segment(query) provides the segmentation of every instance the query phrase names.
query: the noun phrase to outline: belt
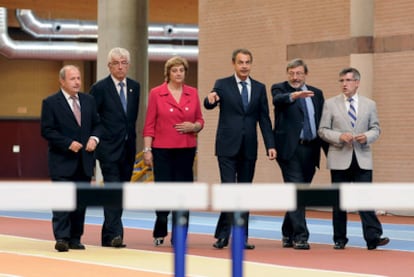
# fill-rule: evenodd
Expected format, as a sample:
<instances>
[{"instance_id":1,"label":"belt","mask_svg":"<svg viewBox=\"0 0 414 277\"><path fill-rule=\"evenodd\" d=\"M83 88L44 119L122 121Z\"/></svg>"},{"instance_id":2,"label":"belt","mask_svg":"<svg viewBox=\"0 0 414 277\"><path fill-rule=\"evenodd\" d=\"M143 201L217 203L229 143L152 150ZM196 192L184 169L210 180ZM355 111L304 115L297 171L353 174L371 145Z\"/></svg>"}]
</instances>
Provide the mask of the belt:
<instances>
[{"instance_id":1,"label":"belt","mask_svg":"<svg viewBox=\"0 0 414 277\"><path fill-rule=\"evenodd\" d=\"M299 144L304 145L309 145L313 144L316 140L316 139L308 141L310 140L307 140L299 139Z\"/></svg>"}]
</instances>

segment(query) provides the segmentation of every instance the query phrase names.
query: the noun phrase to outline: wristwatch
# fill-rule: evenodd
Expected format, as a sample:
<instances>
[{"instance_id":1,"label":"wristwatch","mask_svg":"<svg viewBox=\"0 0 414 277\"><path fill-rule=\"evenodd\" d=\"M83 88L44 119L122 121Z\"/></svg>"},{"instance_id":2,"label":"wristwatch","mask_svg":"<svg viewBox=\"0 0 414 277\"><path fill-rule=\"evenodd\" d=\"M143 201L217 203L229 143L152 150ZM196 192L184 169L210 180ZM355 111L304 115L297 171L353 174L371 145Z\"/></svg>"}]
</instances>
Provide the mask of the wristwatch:
<instances>
[{"instance_id":1,"label":"wristwatch","mask_svg":"<svg viewBox=\"0 0 414 277\"><path fill-rule=\"evenodd\" d=\"M151 151L152 151L152 148L150 147L143 147L145 148L141 151L144 153Z\"/></svg>"}]
</instances>

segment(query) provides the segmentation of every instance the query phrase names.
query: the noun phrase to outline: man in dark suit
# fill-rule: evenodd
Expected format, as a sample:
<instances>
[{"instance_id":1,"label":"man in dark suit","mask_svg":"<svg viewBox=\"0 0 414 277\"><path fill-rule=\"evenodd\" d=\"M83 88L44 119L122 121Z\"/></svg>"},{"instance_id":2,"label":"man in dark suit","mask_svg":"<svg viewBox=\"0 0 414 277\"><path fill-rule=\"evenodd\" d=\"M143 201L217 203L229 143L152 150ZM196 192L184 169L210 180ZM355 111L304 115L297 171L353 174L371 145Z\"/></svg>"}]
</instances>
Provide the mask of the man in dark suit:
<instances>
[{"instance_id":1,"label":"man in dark suit","mask_svg":"<svg viewBox=\"0 0 414 277\"><path fill-rule=\"evenodd\" d=\"M380 126L377 113L376 103L372 100L359 94L357 91L359 87L361 78L358 70L354 68L345 68L339 72L339 82L342 93L327 100L325 103L321 120L319 127L319 134L323 140L329 143L329 149L327 157L327 166L331 171L331 179L332 183L368 183L372 182L373 164L371 145L379 138L380 132ZM383 228L374 211L358 211L362 222L363 236L366 242L368 250L372 250L389 243L390 239L387 237L381 237L383 232ZM342 210L336 205L333 210L334 245L334 249L340 250L344 249L348 241L347 234L347 212Z\"/></svg>"},{"instance_id":2,"label":"man in dark suit","mask_svg":"<svg viewBox=\"0 0 414 277\"><path fill-rule=\"evenodd\" d=\"M209 110L219 106L220 110L219 119L216 137L215 152L218 159L221 179L222 183L251 183L253 179L257 157L257 122L260 127L269 159L276 159L276 153L269 115L268 103L265 85L252 79L249 75L253 58L250 51L246 49L236 49L232 56L232 63L236 74L229 77L217 80L212 91L207 96L204 101L204 107ZM233 213L221 212L215 232L216 241L213 246L220 249L228 245L233 219ZM243 212L241 216L243 217L246 238L245 243L245 249L254 249L254 245L248 243L248 212Z\"/></svg>"},{"instance_id":3,"label":"man in dark suit","mask_svg":"<svg viewBox=\"0 0 414 277\"><path fill-rule=\"evenodd\" d=\"M130 62L130 55L129 51L123 48L113 48L108 55L108 66L110 75L94 84L91 88L90 92L96 100L98 112L100 116L104 131L97 152L97 157L99 161L104 181L106 184L110 183L119 185L123 182L129 182L132 175L136 152L136 122L138 114L140 91L140 87L139 83L127 77L128 70ZM120 247L125 247L123 240L122 207L112 207L106 206L104 209L104 222L102 228L101 246Z\"/></svg>"},{"instance_id":4,"label":"man in dark suit","mask_svg":"<svg viewBox=\"0 0 414 277\"><path fill-rule=\"evenodd\" d=\"M300 59L294 59L287 64L287 81L272 85L271 89L274 107L275 118L274 133L276 148L278 153L277 161L282 172L284 182L303 184L310 184L320 161L320 150L323 143L317 135L317 130L321 116L324 101L324 97L322 91L315 87L305 84L308 68L304 61ZM306 250L310 248L308 243L309 233L305 218L305 207L298 207L296 211L286 212L282 226L282 239L283 247L291 247L298 249Z\"/></svg>"},{"instance_id":5,"label":"man in dark suit","mask_svg":"<svg viewBox=\"0 0 414 277\"><path fill-rule=\"evenodd\" d=\"M95 163L95 149L99 141L99 137L101 133L99 116L98 116L94 99L88 94L79 93L81 86L81 77L79 69L72 65L66 65L60 70L59 77L61 88L57 93L44 99L42 103L41 120L41 134L48 142L48 156L49 174L52 180L58 182L90 182L93 175ZM76 211L53 211L52 221L54 236L56 240L55 249L62 252L72 249L86 249L81 242L81 237L83 233L86 207L77 207Z\"/></svg>"}]
</instances>

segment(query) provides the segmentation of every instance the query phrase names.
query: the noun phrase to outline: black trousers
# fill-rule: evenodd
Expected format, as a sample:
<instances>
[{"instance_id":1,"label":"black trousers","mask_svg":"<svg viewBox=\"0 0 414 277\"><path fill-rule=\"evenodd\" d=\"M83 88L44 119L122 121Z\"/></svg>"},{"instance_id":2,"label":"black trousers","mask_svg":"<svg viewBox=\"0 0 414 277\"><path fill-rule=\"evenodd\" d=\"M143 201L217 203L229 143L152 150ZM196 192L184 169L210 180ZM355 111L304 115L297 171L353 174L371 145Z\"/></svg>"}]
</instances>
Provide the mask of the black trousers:
<instances>
[{"instance_id":1,"label":"black trousers","mask_svg":"<svg viewBox=\"0 0 414 277\"><path fill-rule=\"evenodd\" d=\"M106 161L100 160L100 164L103 177L105 183L109 183L121 186L121 182L130 182L133 170L135 159L135 151L128 151L129 147L125 147L121 156L118 161ZM101 241L102 245L110 245L111 241L117 236L121 236L123 239L124 233L122 219L123 209L120 207L104 206L104 221L102 226L101 235Z\"/></svg>"},{"instance_id":2,"label":"black trousers","mask_svg":"<svg viewBox=\"0 0 414 277\"><path fill-rule=\"evenodd\" d=\"M372 170L360 169L354 152L350 167L345 170L331 170L331 179L332 183L368 183L372 182ZM375 244L382 234L382 226L377 217L374 211L359 211L360 218L362 223L363 235L367 245ZM333 207L333 225L334 233L333 240L336 242L341 242L348 243L347 232L347 212L340 209L338 205Z\"/></svg>"},{"instance_id":3,"label":"black trousers","mask_svg":"<svg viewBox=\"0 0 414 277\"><path fill-rule=\"evenodd\" d=\"M153 169L155 182L194 182L193 165L196 152L196 148L174 148L170 149L156 148L152 148L153 160ZM156 220L154 225L153 234L153 238L162 237L166 237L168 233L168 216L171 211L156 211ZM185 219L185 224L188 228L189 220L189 211L182 211ZM177 212L173 210L173 226L175 226L177 218Z\"/></svg>"},{"instance_id":4,"label":"black trousers","mask_svg":"<svg viewBox=\"0 0 414 277\"><path fill-rule=\"evenodd\" d=\"M219 156L218 159L219 166L221 179L222 183L251 183L254 176L256 160L246 159L242 152L240 154L234 157L227 157ZM233 221L234 216L234 212L221 212L218 220L216 228L214 238L223 238L228 239L231 233L231 229ZM241 212L241 217L243 220L243 224L245 231L246 243L248 239L248 228L249 212L245 212Z\"/></svg>"},{"instance_id":5,"label":"black trousers","mask_svg":"<svg viewBox=\"0 0 414 277\"><path fill-rule=\"evenodd\" d=\"M85 219L86 207L78 207L73 211L52 211L52 221L53 233L56 240L62 239L75 244L80 243L84 230L84 223ZM91 177L86 175L85 174L83 169L82 160L79 154L79 159L78 166L76 171L73 176L68 177L56 176L52 176L52 181L57 182L80 182L91 183Z\"/></svg>"},{"instance_id":6,"label":"black trousers","mask_svg":"<svg viewBox=\"0 0 414 277\"><path fill-rule=\"evenodd\" d=\"M290 160L276 159L281 169L283 177L285 183L296 183L302 185L308 185L311 183L316 170L315 163L314 165L315 156L320 149L319 145L315 143L303 144L299 143L293 156ZM306 212L305 207L299 207L294 211L286 212L284 218L282 225L282 236L292 241L308 241L309 235L309 231L305 220Z\"/></svg>"}]
</instances>

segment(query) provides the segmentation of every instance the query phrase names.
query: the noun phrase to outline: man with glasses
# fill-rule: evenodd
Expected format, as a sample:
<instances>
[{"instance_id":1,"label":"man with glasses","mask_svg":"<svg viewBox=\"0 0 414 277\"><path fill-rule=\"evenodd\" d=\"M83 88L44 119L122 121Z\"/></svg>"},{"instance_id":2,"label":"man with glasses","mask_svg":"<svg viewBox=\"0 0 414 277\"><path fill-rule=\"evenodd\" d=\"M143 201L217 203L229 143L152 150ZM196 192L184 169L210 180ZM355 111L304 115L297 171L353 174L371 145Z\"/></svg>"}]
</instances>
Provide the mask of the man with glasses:
<instances>
[{"instance_id":1,"label":"man with glasses","mask_svg":"<svg viewBox=\"0 0 414 277\"><path fill-rule=\"evenodd\" d=\"M321 90L305 83L308 72L308 68L305 62L300 59L296 59L289 61L286 68L287 76L287 81L272 85L271 90L275 116L274 134L277 153L277 162L281 170L283 177L285 183L305 184L309 185L312 180L320 161L320 151L322 143L317 134L317 129L322 112L324 101L324 97ZM311 248L308 242L309 234L305 218L305 207L299 207L294 211L286 212L282 226L282 245L286 248L292 248L300 250L307 250Z\"/></svg>"},{"instance_id":2,"label":"man with glasses","mask_svg":"<svg viewBox=\"0 0 414 277\"><path fill-rule=\"evenodd\" d=\"M357 93L360 83L360 74L358 70L354 68L345 68L339 72L339 82L341 94L327 100L325 104L318 132L321 138L329 144L329 150L327 156L327 166L331 171L331 179L332 183L368 183L372 182L372 173L373 163L371 146L378 138L380 134L380 127L375 102ZM363 234L368 250L372 250L389 243L389 238L382 237L382 227L374 211L358 211L362 222ZM346 229L347 225L347 212L342 211L337 204L333 209L334 249L340 250L344 248L348 241Z\"/></svg>"},{"instance_id":3,"label":"man with glasses","mask_svg":"<svg viewBox=\"0 0 414 277\"><path fill-rule=\"evenodd\" d=\"M95 98L99 115L104 128L104 132L97 149L97 159L99 160L102 173L105 184L111 183L119 185L123 182L129 182L132 175L136 152L136 131L135 127L138 114L140 91L140 87L139 83L127 77L128 70L130 65L130 55L129 51L123 48L113 48L108 55L108 67L110 75L99 81L92 86L90 92ZM126 247L123 243L123 225L121 220L122 212L122 207L109 207L104 207L104 221L102 229L102 246L117 247Z\"/></svg>"}]
</instances>

